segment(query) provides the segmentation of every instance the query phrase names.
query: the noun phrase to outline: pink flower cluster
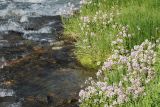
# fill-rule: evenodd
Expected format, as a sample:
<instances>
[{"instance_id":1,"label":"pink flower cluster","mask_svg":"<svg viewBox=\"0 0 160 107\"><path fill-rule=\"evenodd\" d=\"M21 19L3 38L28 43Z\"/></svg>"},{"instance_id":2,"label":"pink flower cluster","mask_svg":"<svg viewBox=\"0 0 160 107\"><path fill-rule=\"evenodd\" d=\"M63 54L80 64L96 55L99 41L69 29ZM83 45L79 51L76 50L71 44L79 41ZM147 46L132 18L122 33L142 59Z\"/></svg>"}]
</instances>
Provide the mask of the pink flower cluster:
<instances>
[{"instance_id":1,"label":"pink flower cluster","mask_svg":"<svg viewBox=\"0 0 160 107\"><path fill-rule=\"evenodd\" d=\"M129 101L131 99L135 99L139 97L140 96L145 95L145 87L154 77L155 71L153 66L156 60L156 54L154 50L155 46L155 44L153 44L147 40L145 40L142 44L134 46L134 48L128 51L125 47L125 42L126 38L130 40L131 34L129 34L128 26L126 27L115 25L118 30L118 32L116 36L114 41L112 43L113 48L112 53L112 54L104 63L101 69L96 73L98 81L94 81L93 79L90 79L88 83L90 85L85 89L80 91L79 95L80 97L80 102L84 103L85 101L93 99L95 100L96 98L96 104L102 104L106 107L111 107L113 106L122 104ZM123 71L118 71L118 67L119 67L122 66L126 72L125 74L122 73L122 78L120 78L119 82L110 84L107 80L109 78L108 75L109 74L117 70L118 72L122 72Z\"/></svg>"}]
</instances>

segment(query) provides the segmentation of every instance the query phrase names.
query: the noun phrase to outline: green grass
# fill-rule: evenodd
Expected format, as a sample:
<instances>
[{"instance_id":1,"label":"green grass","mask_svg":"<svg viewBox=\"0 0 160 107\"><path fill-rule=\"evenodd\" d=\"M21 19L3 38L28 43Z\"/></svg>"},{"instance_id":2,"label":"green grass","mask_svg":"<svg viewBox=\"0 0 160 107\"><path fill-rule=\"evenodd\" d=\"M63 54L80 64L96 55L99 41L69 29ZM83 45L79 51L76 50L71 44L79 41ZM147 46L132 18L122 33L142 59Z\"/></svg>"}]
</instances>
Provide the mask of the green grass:
<instances>
[{"instance_id":1,"label":"green grass","mask_svg":"<svg viewBox=\"0 0 160 107\"><path fill-rule=\"evenodd\" d=\"M92 68L97 69L102 65L105 59L112 54L111 51L112 50L111 41L115 39L115 34L116 36L117 31L112 28L112 24L110 25L105 25L101 24L106 20L99 20L95 22L89 22L86 27L82 30L81 29L83 23L80 17L87 16L93 19L97 11L102 11L101 15L96 17L102 17L103 13L108 13L109 15L113 11L119 11L120 15L113 18L113 24L117 23L118 25L129 26L129 33L133 35L130 40L126 40L126 44L125 45L128 49L132 49L135 45L141 44L146 38L153 43L155 42L157 38L160 38L160 0L91 0L94 1L90 4L85 5L81 8L81 12L72 16L68 19L64 19L65 31L64 33L67 38L71 38L76 40L75 46L76 46L75 50L75 54L79 62L84 66L88 68ZM156 50L158 54L157 57L157 63L154 65L156 73L155 77L149 84L145 86L145 91L146 95L142 96L137 99L128 102L123 105L119 105L118 107L160 107L160 53L160 47ZM112 73L108 74L109 83L118 83L120 80L122 74L127 70L122 69L118 70ZM104 104L95 104L91 101L95 99L89 99L87 103L91 104L87 107L104 107ZM91 31L95 33L95 37L90 35ZM87 106L83 102L80 107L85 107ZM96 95L95 100L98 98ZM86 36L86 32L89 34ZM102 64L96 64L100 62Z\"/></svg>"},{"instance_id":2,"label":"green grass","mask_svg":"<svg viewBox=\"0 0 160 107\"><path fill-rule=\"evenodd\" d=\"M80 29L79 23L83 23L80 19L81 16L87 16L92 17L97 13L95 12L100 10L104 12L108 12L110 11L112 6L116 7L119 11L121 13L120 16L116 17L114 20L116 23L124 25L129 25L129 29L131 33L134 33L134 35L129 42L127 46L130 49L135 45L142 43L145 39L148 39L154 42L156 39L160 37L160 6L160 0L94 0L91 4L83 6L80 13L75 15L68 19L64 19L65 29L65 33L66 37L75 39L77 40L76 45L75 53L78 59L82 65L89 68L93 68L98 69L97 62L103 62L111 52L111 41L114 37L115 31L111 29L111 26L105 26L105 27L101 25L102 21L98 21L95 23L90 23L89 26L89 31L85 28L82 32ZM85 32L92 32L96 33L96 37L85 36ZM87 38L88 42L84 43L84 42ZM137 27L141 29L142 30L138 30Z\"/></svg>"}]
</instances>

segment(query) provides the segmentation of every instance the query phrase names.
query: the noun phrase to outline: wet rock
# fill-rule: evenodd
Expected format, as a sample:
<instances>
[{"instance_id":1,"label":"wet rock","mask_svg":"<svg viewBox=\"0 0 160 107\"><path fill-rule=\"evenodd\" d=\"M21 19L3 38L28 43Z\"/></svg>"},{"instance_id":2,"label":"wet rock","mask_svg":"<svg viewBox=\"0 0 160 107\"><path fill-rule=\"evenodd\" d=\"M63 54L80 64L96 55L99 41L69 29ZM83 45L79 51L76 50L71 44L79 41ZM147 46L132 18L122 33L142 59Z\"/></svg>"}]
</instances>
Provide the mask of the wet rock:
<instances>
[{"instance_id":1,"label":"wet rock","mask_svg":"<svg viewBox=\"0 0 160 107\"><path fill-rule=\"evenodd\" d=\"M53 105L55 102L56 104L55 99L56 99L56 95L53 93L49 93L47 96L47 102L49 105Z\"/></svg>"},{"instance_id":2,"label":"wet rock","mask_svg":"<svg viewBox=\"0 0 160 107\"><path fill-rule=\"evenodd\" d=\"M5 97L0 97L0 103L3 102L15 102L19 100L15 97L11 96L7 96Z\"/></svg>"},{"instance_id":3,"label":"wet rock","mask_svg":"<svg viewBox=\"0 0 160 107\"><path fill-rule=\"evenodd\" d=\"M63 48L64 47L52 47L52 50L59 50Z\"/></svg>"},{"instance_id":4,"label":"wet rock","mask_svg":"<svg viewBox=\"0 0 160 107\"><path fill-rule=\"evenodd\" d=\"M0 33L3 38L9 40L10 41L15 40L19 41L17 40L24 40L22 37L23 33L21 32L11 31L7 31L9 32L2 32Z\"/></svg>"},{"instance_id":5,"label":"wet rock","mask_svg":"<svg viewBox=\"0 0 160 107\"><path fill-rule=\"evenodd\" d=\"M28 106L31 106L35 107L35 105L39 107L39 106L42 107L40 106L45 107L57 107L65 105L70 103L71 105L71 102L67 102L67 100L59 97L55 94L54 93L50 93L46 96L30 96L24 99L25 103L28 103Z\"/></svg>"},{"instance_id":6,"label":"wet rock","mask_svg":"<svg viewBox=\"0 0 160 107\"><path fill-rule=\"evenodd\" d=\"M0 32L0 38L1 36L0 41L0 47L11 47L21 45L23 45L23 41L24 39L22 37L23 33L19 32L11 31L6 32L8 33L4 32Z\"/></svg>"},{"instance_id":7,"label":"wet rock","mask_svg":"<svg viewBox=\"0 0 160 107\"><path fill-rule=\"evenodd\" d=\"M5 68L3 67L7 66L7 63L5 59L4 58L3 56L0 60L0 69Z\"/></svg>"},{"instance_id":8,"label":"wet rock","mask_svg":"<svg viewBox=\"0 0 160 107\"><path fill-rule=\"evenodd\" d=\"M51 42L55 39L56 39L56 36L52 34L48 33L38 33L40 32L36 33L32 32L34 33L25 34L23 37L26 39L38 42L41 42L41 44L46 44L44 43L48 44L46 43Z\"/></svg>"},{"instance_id":9,"label":"wet rock","mask_svg":"<svg viewBox=\"0 0 160 107\"><path fill-rule=\"evenodd\" d=\"M78 102L78 99L73 99L75 98L71 99L71 102L69 103L74 103Z\"/></svg>"},{"instance_id":10,"label":"wet rock","mask_svg":"<svg viewBox=\"0 0 160 107\"><path fill-rule=\"evenodd\" d=\"M10 47L10 45L8 41L6 40L0 40L0 47Z\"/></svg>"},{"instance_id":11,"label":"wet rock","mask_svg":"<svg viewBox=\"0 0 160 107\"><path fill-rule=\"evenodd\" d=\"M25 101L28 102L34 102L32 103L36 102L46 104L48 103L47 98L44 96L27 96L29 97L25 98Z\"/></svg>"},{"instance_id":12,"label":"wet rock","mask_svg":"<svg viewBox=\"0 0 160 107\"><path fill-rule=\"evenodd\" d=\"M66 99L61 97L59 97L55 94L53 93L51 93L47 95L48 106L49 105L55 107L57 107L65 105L70 105L76 102L78 101L75 99L69 99L71 98Z\"/></svg>"},{"instance_id":13,"label":"wet rock","mask_svg":"<svg viewBox=\"0 0 160 107\"><path fill-rule=\"evenodd\" d=\"M9 80L7 81L8 80L5 81L1 84L5 87L11 88L11 85L12 87L15 83L15 81L13 80Z\"/></svg>"},{"instance_id":14,"label":"wet rock","mask_svg":"<svg viewBox=\"0 0 160 107\"><path fill-rule=\"evenodd\" d=\"M71 62L75 62L74 58L73 55L74 57L73 53L67 51L71 51L73 48L73 46L71 45L64 45L66 46L62 46L64 47L56 51L53 55L53 56L57 62L65 65L71 63ZM53 47L52 49L54 49Z\"/></svg>"},{"instance_id":15,"label":"wet rock","mask_svg":"<svg viewBox=\"0 0 160 107\"><path fill-rule=\"evenodd\" d=\"M53 48L59 46L63 46L65 42L63 41L55 41L57 42L53 42L49 45L52 45Z\"/></svg>"},{"instance_id":16,"label":"wet rock","mask_svg":"<svg viewBox=\"0 0 160 107\"><path fill-rule=\"evenodd\" d=\"M22 107L49 107L46 105L48 105L45 97L41 97L31 96L27 96L29 97L25 98L22 104Z\"/></svg>"}]
</instances>

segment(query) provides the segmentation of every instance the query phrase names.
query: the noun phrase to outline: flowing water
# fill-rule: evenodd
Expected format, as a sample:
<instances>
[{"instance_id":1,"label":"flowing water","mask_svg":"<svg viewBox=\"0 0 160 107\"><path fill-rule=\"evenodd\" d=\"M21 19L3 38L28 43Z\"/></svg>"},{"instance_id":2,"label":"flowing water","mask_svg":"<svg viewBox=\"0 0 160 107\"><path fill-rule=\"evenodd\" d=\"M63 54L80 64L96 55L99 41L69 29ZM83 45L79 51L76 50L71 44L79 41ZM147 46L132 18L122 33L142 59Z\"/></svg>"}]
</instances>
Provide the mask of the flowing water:
<instances>
[{"instance_id":1,"label":"flowing water","mask_svg":"<svg viewBox=\"0 0 160 107\"><path fill-rule=\"evenodd\" d=\"M59 15L67 15L73 10L79 8L79 0L0 0L0 107L70 107L78 105L76 104L71 104L77 102L78 97L77 96L78 92L83 84L84 80L91 75L76 65L74 57L72 53L73 46L68 43L63 43L66 45L61 45L60 46L61 42L57 42L57 38L61 35L59 35L63 30L61 19ZM57 44L53 50L50 45Z\"/></svg>"}]
</instances>

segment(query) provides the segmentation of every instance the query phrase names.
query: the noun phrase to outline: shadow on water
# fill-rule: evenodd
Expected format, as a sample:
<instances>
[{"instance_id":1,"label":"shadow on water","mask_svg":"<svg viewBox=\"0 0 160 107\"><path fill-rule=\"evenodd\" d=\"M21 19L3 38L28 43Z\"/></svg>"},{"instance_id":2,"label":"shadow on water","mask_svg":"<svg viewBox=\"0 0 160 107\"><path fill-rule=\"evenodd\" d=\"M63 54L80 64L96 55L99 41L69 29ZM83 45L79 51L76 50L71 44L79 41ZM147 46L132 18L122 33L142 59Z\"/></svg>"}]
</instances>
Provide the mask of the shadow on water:
<instances>
[{"instance_id":1,"label":"shadow on water","mask_svg":"<svg viewBox=\"0 0 160 107\"><path fill-rule=\"evenodd\" d=\"M62 50L55 51L49 50L51 49L39 49L35 50L30 54L23 58L21 58L12 62L11 62L10 66L3 68L2 73L4 77L5 75L5 81L3 82L11 81L10 85L14 85L11 87L15 92L17 97L22 98L24 98L24 103L26 100L28 105L28 101L33 103L37 104L41 102L47 104L51 103L51 105L60 105L64 103L68 103L72 101L73 100L77 100L77 94L88 74L82 69L77 66L73 57L69 52L72 47L70 46L66 46L61 49ZM35 99L37 101L36 103L35 103ZM25 102L24 105L25 107Z\"/></svg>"}]
</instances>

